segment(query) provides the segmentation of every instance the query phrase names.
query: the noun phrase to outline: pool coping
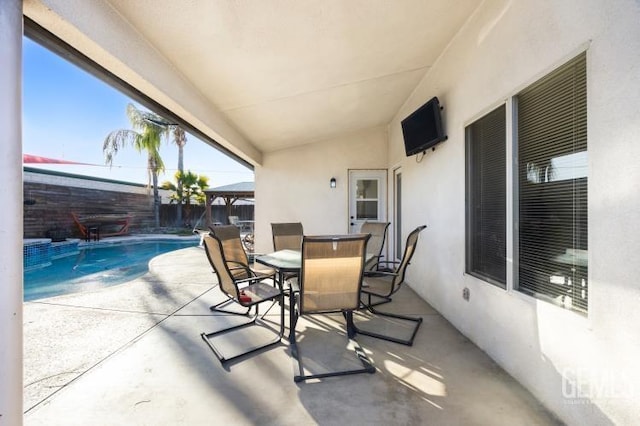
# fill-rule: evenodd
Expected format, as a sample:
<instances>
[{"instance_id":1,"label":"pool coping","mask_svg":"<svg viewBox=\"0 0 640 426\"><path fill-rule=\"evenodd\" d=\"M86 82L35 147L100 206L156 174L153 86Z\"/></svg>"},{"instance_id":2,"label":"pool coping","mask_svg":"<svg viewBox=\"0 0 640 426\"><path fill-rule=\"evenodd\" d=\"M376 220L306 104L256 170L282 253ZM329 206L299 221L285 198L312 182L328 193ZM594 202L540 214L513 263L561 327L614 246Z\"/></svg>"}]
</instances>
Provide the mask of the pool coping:
<instances>
[{"instance_id":1,"label":"pool coping","mask_svg":"<svg viewBox=\"0 0 640 426\"><path fill-rule=\"evenodd\" d=\"M171 241L193 240L196 241L200 240L200 236L196 234L186 236L169 234L136 234L138 235L133 235L109 237L96 241L87 241L81 240L78 245L78 247L91 247L117 244L125 242L133 242L154 240Z\"/></svg>"}]
</instances>

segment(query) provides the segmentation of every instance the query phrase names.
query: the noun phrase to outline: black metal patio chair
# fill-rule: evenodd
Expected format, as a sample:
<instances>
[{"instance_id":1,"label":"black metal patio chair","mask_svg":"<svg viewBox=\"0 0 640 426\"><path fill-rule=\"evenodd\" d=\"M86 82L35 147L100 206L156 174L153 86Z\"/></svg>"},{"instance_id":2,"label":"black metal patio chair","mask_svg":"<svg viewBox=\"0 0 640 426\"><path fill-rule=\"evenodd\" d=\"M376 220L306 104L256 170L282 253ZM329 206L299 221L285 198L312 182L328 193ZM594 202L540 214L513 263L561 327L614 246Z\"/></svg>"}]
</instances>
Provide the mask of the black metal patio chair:
<instances>
[{"instance_id":1,"label":"black metal patio chair","mask_svg":"<svg viewBox=\"0 0 640 426\"><path fill-rule=\"evenodd\" d=\"M419 233L427 227L423 225L416 228L408 235L403 256L401 262L387 261L379 261L380 264L374 266L375 271L369 272L365 272L364 282L362 290L363 303L367 310L376 315L407 321L414 323L411 332L410 338L406 339L402 339L392 336L385 335L372 331L365 330L355 325L357 333L410 346L412 345L418 330L423 320L422 317L407 316L398 314L378 311L375 307L392 301L391 296L399 290L405 279L406 270L415 252ZM379 299L374 302L374 298Z\"/></svg>"},{"instance_id":2,"label":"black metal patio chair","mask_svg":"<svg viewBox=\"0 0 640 426\"><path fill-rule=\"evenodd\" d=\"M239 357L265 348L280 343L284 330L284 305L283 292L278 288L263 281L270 277L252 275L249 269L245 272L249 277L242 277L238 274L233 274L229 267L230 262L226 259L222 240L214 236L204 236L203 241L207 257L213 268L218 279L219 286L230 302L238 304L246 308L248 312L254 308L254 314L248 321L210 333L202 333L201 336L223 364ZM246 348L232 356L225 356L216 346L213 341L217 337L245 327L266 325L263 322L264 317L277 302L280 302L280 328L275 339L258 345ZM259 304L272 301L271 305L261 317L259 314Z\"/></svg>"},{"instance_id":3,"label":"black metal patio chair","mask_svg":"<svg viewBox=\"0 0 640 426\"><path fill-rule=\"evenodd\" d=\"M357 310L360 304L360 294L365 255L365 247L370 235L357 234L342 236L319 236L303 238L301 268L298 290L295 281L293 291L297 291L290 314L295 316L290 347L293 355L297 361L298 370L294 377L295 382L313 379L362 373L375 373L375 368L358 343L354 340L355 332L353 321L353 310ZM341 312L346 320L346 329L348 340L354 345L356 356L362 364L361 368L306 374L296 336L296 327L300 316L329 313Z\"/></svg>"},{"instance_id":4,"label":"black metal patio chair","mask_svg":"<svg viewBox=\"0 0 640 426\"><path fill-rule=\"evenodd\" d=\"M239 227L232 225L224 225L222 226L213 226L209 228L210 234L218 239L221 244L227 266L235 279L243 279L255 277L260 277L263 279L269 278L273 279L274 288L276 285L276 271L259 265L251 265L249 259L242 243ZM249 311L249 309L242 313L223 309L220 307L229 303L229 301L224 301L210 307L211 310L225 313L246 315Z\"/></svg>"},{"instance_id":5,"label":"black metal patio chair","mask_svg":"<svg viewBox=\"0 0 640 426\"><path fill-rule=\"evenodd\" d=\"M302 246L303 232L303 225L299 222L294 222L290 223L271 223L273 245L274 251L287 250L285 249L300 251ZM298 275L295 273L286 273L284 277L285 282Z\"/></svg>"},{"instance_id":6,"label":"black metal patio chair","mask_svg":"<svg viewBox=\"0 0 640 426\"><path fill-rule=\"evenodd\" d=\"M381 264L383 255L382 253L387 233L388 228L390 224L389 222L383 222L365 221L361 227L360 233L366 234L370 234L371 236L367 245L367 252L368 258L365 265L365 272L375 271Z\"/></svg>"},{"instance_id":7,"label":"black metal patio chair","mask_svg":"<svg viewBox=\"0 0 640 426\"><path fill-rule=\"evenodd\" d=\"M287 249L300 251L301 250L303 234L303 225L299 221L294 223L271 223L274 252L277 251Z\"/></svg>"}]
</instances>

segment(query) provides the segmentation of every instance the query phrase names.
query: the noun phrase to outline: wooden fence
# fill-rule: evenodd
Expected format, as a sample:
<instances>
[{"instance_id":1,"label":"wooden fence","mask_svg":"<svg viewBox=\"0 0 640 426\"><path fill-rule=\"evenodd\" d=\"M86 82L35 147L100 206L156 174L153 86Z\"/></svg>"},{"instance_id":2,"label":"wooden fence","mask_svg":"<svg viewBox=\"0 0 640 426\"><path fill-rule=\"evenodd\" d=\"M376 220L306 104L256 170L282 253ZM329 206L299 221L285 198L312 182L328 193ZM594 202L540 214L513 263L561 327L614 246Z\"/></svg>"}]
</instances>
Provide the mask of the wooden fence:
<instances>
[{"instance_id":1,"label":"wooden fence","mask_svg":"<svg viewBox=\"0 0 640 426\"><path fill-rule=\"evenodd\" d=\"M129 234L155 232L153 209L153 197L149 195L66 186L41 183L24 182L24 238L44 238L54 234L80 238L80 232L71 215L72 212L81 215L108 214L127 214L132 216ZM160 228L176 228L177 205L162 205L160 212ZM195 226L201 216L204 228L204 206L191 206L191 213L187 216L183 206L183 220L186 228ZM232 214L239 216L241 220L251 220L254 216L254 205L249 205L232 206ZM228 223L226 206L212 206L213 221Z\"/></svg>"}]
</instances>

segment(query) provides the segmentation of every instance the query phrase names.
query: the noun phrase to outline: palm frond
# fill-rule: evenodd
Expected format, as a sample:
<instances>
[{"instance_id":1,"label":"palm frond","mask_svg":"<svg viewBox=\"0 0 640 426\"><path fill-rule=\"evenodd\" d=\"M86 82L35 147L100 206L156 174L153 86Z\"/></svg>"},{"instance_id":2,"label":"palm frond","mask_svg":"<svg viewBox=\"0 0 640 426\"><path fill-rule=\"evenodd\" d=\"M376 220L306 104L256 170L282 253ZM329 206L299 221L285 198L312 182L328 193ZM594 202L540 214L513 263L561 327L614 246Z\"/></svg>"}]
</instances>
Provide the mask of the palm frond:
<instances>
[{"instance_id":1,"label":"palm frond","mask_svg":"<svg viewBox=\"0 0 640 426\"><path fill-rule=\"evenodd\" d=\"M186 134L186 132L181 127L177 125L173 125L170 130L172 130L173 136L173 141L179 148L185 146L187 141Z\"/></svg>"},{"instance_id":2,"label":"palm frond","mask_svg":"<svg viewBox=\"0 0 640 426\"><path fill-rule=\"evenodd\" d=\"M162 183L161 188L166 190L177 191L177 188L175 184L169 181L166 181Z\"/></svg>"},{"instance_id":3,"label":"palm frond","mask_svg":"<svg viewBox=\"0 0 640 426\"><path fill-rule=\"evenodd\" d=\"M108 134L103 143L103 151L105 158L105 164L112 165L114 157L119 151L122 148L129 144L133 144L139 134L134 131L126 129L112 131L112 132Z\"/></svg>"}]
</instances>

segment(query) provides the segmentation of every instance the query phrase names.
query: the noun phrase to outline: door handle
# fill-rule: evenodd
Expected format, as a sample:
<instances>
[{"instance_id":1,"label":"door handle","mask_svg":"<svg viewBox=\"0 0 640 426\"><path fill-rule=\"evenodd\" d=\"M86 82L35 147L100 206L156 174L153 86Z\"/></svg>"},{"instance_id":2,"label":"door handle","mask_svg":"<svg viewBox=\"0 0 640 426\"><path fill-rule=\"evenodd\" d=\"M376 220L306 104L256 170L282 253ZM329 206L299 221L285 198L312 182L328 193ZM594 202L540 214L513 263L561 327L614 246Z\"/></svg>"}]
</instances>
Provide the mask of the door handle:
<instances>
[{"instance_id":1,"label":"door handle","mask_svg":"<svg viewBox=\"0 0 640 426\"><path fill-rule=\"evenodd\" d=\"M352 226L356 225L354 223L350 223L351 227Z\"/></svg>"}]
</instances>

